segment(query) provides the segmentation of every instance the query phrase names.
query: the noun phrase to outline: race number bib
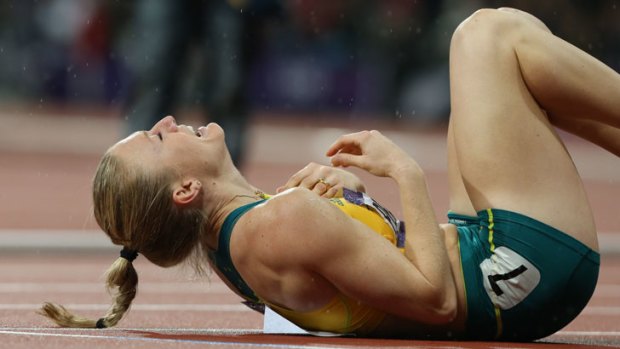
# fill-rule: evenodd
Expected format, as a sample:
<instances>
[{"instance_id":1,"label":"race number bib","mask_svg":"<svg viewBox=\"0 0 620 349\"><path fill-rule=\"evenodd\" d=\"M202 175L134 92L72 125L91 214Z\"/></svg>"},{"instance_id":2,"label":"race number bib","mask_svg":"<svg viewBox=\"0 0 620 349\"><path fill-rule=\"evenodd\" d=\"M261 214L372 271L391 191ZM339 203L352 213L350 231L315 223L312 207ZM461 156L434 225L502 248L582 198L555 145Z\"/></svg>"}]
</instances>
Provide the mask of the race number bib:
<instances>
[{"instance_id":1,"label":"race number bib","mask_svg":"<svg viewBox=\"0 0 620 349\"><path fill-rule=\"evenodd\" d=\"M538 269L523 257L514 251L504 246L500 246L494 250L494 254L489 258L484 260L480 265L483 276L485 290L494 304L503 310L510 309L525 299L536 287L540 281L540 273Z\"/></svg>"},{"instance_id":2,"label":"race number bib","mask_svg":"<svg viewBox=\"0 0 620 349\"><path fill-rule=\"evenodd\" d=\"M389 225L394 232L396 237L396 247L400 248L404 248L405 242L405 229L404 222L399 221L393 214L365 193L353 191L343 187L343 198L349 202L360 206L364 206L374 211L382 217L385 222Z\"/></svg>"}]
</instances>

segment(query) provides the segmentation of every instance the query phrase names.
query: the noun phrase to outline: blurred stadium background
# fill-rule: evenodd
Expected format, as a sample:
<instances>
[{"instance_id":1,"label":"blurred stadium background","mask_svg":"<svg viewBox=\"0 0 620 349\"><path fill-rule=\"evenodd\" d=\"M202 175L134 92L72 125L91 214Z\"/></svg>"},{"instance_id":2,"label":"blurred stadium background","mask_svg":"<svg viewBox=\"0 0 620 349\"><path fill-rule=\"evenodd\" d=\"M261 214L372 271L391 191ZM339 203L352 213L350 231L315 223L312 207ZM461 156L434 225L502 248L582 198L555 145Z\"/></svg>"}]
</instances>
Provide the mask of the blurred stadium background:
<instances>
[{"instance_id":1,"label":"blurred stadium background","mask_svg":"<svg viewBox=\"0 0 620 349\"><path fill-rule=\"evenodd\" d=\"M620 65L620 3L612 0L529 1L451 0L343 0L323 1L301 0L240 0L218 1L190 0L175 1L29 0L2 0L0 5L0 97L2 102L9 105L22 104L29 112L38 113L62 106L64 114L75 108L86 108L117 118L128 114L125 107L137 73L136 56L153 40L164 40L155 33L139 33L135 24L144 12L156 12L167 3L188 3L198 9L197 3L223 3L233 9L242 23L244 47L249 54L243 92L254 114L268 113L293 114L335 113L342 117L386 118L429 123L444 121L448 113L447 86L447 62L449 39L456 25L474 10L481 7L513 6L533 13L544 21L555 33L594 55L616 70ZM186 77L181 87L183 99L179 106L191 110L206 92L195 89L198 63L209 55L207 45L167 68ZM193 13L201 22L214 21L207 11ZM240 64L239 57L230 56L229 64ZM218 33L225 37L226 29Z\"/></svg>"},{"instance_id":2,"label":"blurred stadium background","mask_svg":"<svg viewBox=\"0 0 620 349\"><path fill-rule=\"evenodd\" d=\"M137 114L136 93L147 75L165 71L180 80L171 91L155 84L149 87L155 100L177 97L170 110L180 120L202 125L218 113L218 94L235 81L237 90L227 95L234 106L241 105L247 127L239 162L243 170L260 185L270 186L287 180L289 172L309 161L320 161L323 150L341 131L372 127L415 134L411 148L430 171L443 171L443 133L449 113L447 57L450 37L457 24L477 8L507 6L521 8L539 17L559 36L584 49L616 70L620 69L620 1L605 0L537 1L443 0L339 0L323 1L301 0L231 0L227 1L133 0L1 0L0 5L0 208L0 249L30 241L33 245L54 246L55 239L45 239L43 232L63 230L76 245L85 237L84 246L90 246L96 235L78 233L95 229L90 212L90 180L99 157L106 148L129 132ZM165 63L145 52L165 40L169 23L159 22L160 31L137 31L141 19L156 18L156 14L178 5L190 9L192 25L216 25L211 37L224 45L218 48L207 40L189 49L187 55ZM600 152L586 156L601 168L590 175L618 192L619 161ZM604 231L620 231L616 205L603 204L600 209L606 220ZM236 28L236 51L223 50L231 39L229 28ZM228 16L213 15L214 5L228 9ZM181 15L171 25L178 26L191 19ZM181 35L192 36L199 30L192 26ZM378 194L388 197L396 193L388 190ZM446 190L438 185L434 189L441 194ZM592 190L610 193L594 185ZM446 205L439 203L438 211L444 211Z\"/></svg>"}]
</instances>

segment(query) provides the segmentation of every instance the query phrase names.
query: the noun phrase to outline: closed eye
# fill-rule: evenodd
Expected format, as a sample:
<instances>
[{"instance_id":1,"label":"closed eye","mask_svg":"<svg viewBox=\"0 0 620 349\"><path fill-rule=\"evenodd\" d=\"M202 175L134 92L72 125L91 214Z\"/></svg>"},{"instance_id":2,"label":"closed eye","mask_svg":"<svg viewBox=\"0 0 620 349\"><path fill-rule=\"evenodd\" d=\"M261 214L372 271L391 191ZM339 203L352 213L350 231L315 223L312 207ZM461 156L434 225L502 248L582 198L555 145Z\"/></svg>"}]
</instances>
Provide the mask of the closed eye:
<instances>
[{"instance_id":1,"label":"closed eye","mask_svg":"<svg viewBox=\"0 0 620 349\"><path fill-rule=\"evenodd\" d=\"M158 137L160 141L163 141L163 135L160 133L155 133L155 134L151 131L141 131L141 134L145 137L150 141L152 141L152 139L155 135L156 136Z\"/></svg>"}]
</instances>

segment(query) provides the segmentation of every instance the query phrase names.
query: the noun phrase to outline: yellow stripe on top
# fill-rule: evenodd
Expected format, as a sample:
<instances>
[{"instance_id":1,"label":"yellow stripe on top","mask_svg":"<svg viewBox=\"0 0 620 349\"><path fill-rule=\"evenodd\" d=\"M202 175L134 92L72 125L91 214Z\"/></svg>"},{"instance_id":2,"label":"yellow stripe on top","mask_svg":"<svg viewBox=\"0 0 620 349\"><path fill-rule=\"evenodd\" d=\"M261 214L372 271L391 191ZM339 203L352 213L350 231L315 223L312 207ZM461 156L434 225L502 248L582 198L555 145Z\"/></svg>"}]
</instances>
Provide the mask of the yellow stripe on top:
<instances>
[{"instance_id":1,"label":"yellow stripe on top","mask_svg":"<svg viewBox=\"0 0 620 349\"><path fill-rule=\"evenodd\" d=\"M493 239L494 233L494 220L493 213L491 209L487 209L488 219L488 229L489 233L488 237L488 241L490 245L490 252L494 254L495 246ZM502 334L503 330L503 324L501 316L501 311L498 305L494 303L494 308L496 320L496 328L497 326L495 338L499 338Z\"/></svg>"}]
</instances>

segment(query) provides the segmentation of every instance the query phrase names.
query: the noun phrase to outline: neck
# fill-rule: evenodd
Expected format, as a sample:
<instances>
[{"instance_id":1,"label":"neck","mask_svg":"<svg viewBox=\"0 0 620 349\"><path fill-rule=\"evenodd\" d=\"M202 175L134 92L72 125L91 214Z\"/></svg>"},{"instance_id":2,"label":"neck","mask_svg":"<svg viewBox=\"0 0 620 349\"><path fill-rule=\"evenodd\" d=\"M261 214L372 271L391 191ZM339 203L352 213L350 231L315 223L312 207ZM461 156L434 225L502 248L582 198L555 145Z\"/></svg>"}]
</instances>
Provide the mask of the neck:
<instances>
[{"instance_id":1,"label":"neck","mask_svg":"<svg viewBox=\"0 0 620 349\"><path fill-rule=\"evenodd\" d=\"M209 250L213 250L217 249L220 230L226 217L235 209L241 206L264 199L263 192L250 184L241 175L235 179L224 182L212 181L210 187L205 189L204 209L205 213L208 218L206 222L205 233L203 240Z\"/></svg>"}]
</instances>

